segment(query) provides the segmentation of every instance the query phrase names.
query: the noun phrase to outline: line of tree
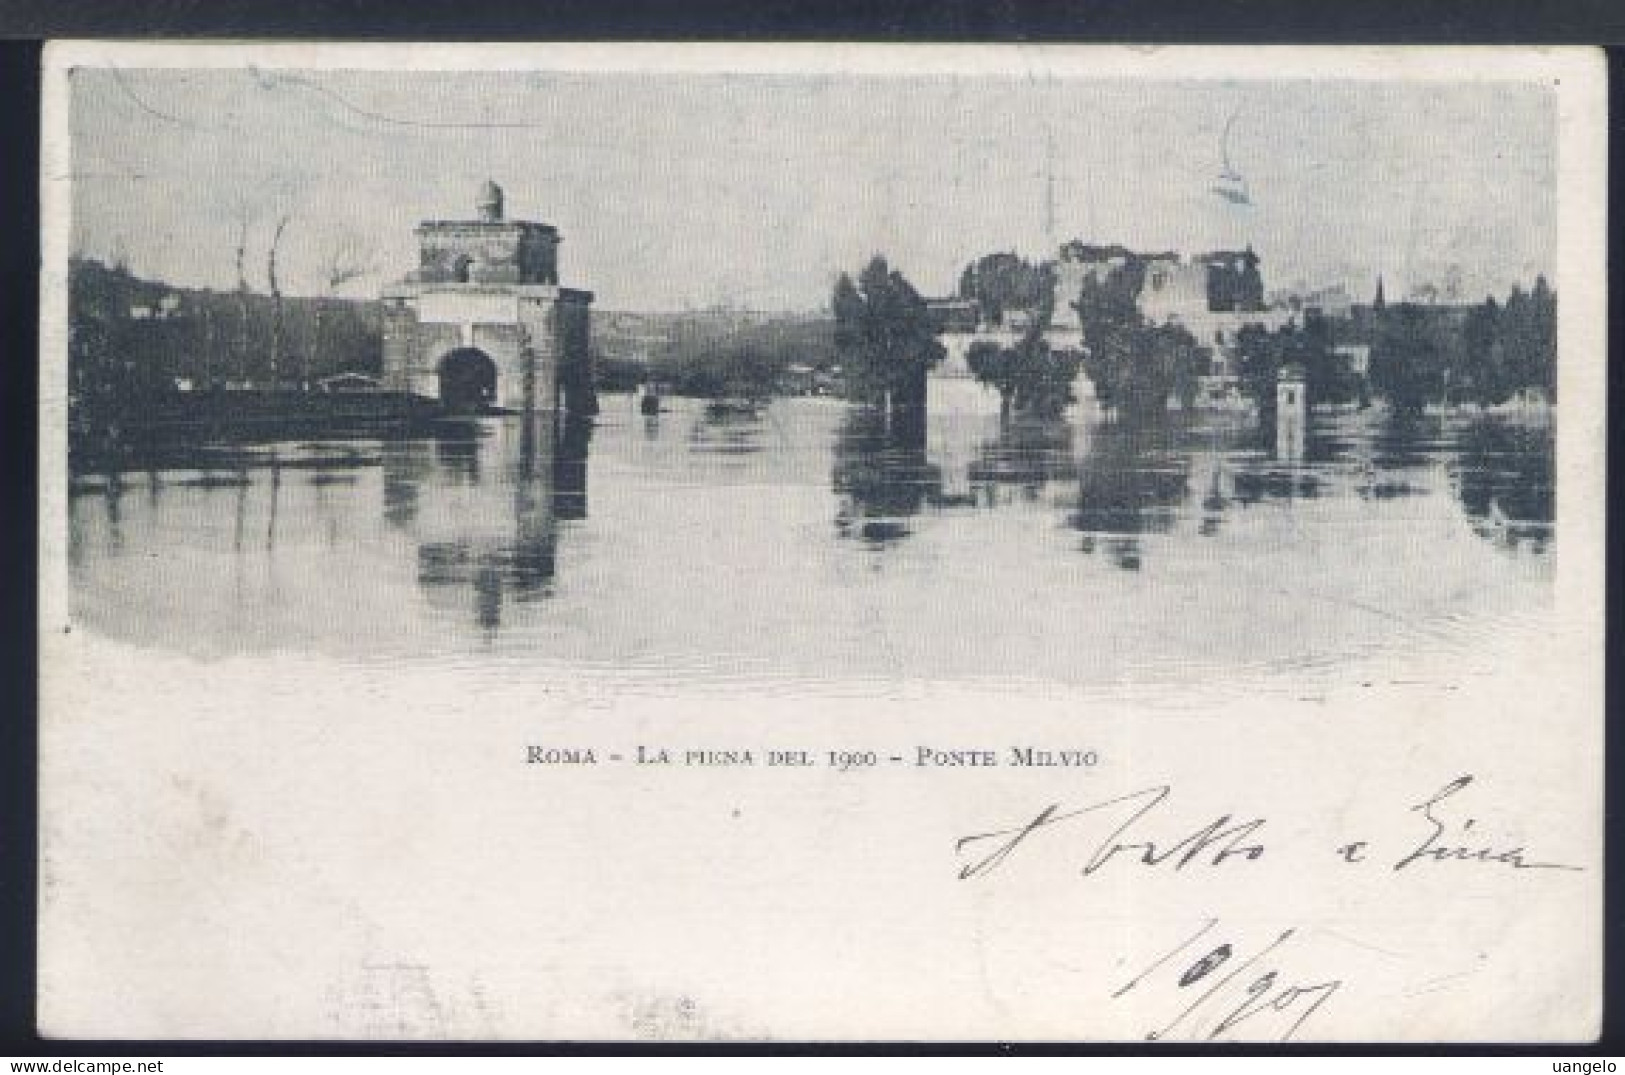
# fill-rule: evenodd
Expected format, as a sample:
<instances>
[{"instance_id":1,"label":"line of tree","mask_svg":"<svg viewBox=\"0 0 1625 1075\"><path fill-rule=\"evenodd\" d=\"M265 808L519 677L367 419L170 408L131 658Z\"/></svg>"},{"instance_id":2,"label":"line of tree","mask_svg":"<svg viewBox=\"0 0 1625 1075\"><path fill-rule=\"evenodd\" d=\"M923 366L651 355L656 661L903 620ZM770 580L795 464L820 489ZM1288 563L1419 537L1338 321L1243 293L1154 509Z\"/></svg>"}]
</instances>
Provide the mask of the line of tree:
<instances>
[{"instance_id":1,"label":"line of tree","mask_svg":"<svg viewBox=\"0 0 1625 1075\"><path fill-rule=\"evenodd\" d=\"M305 384L344 370L378 376L381 360L381 314L375 302L326 297L312 298L174 288L89 259L75 258L69 264L69 377L75 405L103 414L140 412L144 400L176 391L177 382L188 382L198 391L228 385L287 383L290 376ZM170 311L162 307L166 297L179 303Z\"/></svg>"},{"instance_id":2,"label":"line of tree","mask_svg":"<svg viewBox=\"0 0 1625 1075\"><path fill-rule=\"evenodd\" d=\"M907 441L923 441L928 371L945 357L945 350L936 338L935 321L924 299L902 274L892 269L882 256L874 257L855 280L843 272L834 286L831 305L835 320L834 342L841 356L844 380L850 398L885 408L893 434Z\"/></svg>"},{"instance_id":3,"label":"line of tree","mask_svg":"<svg viewBox=\"0 0 1625 1075\"><path fill-rule=\"evenodd\" d=\"M1539 388L1556 400L1556 295L1542 275L1527 293L1515 285L1504 304L1492 298L1466 310L1400 303L1372 308L1370 377L1372 388L1390 400L1395 409L1414 413L1430 402L1472 402L1489 405L1502 403L1520 389Z\"/></svg>"},{"instance_id":4,"label":"line of tree","mask_svg":"<svg viewBox=\"0 0 1625 1075\"><path fill-rule=\"evenodd\" d=\"M712 331L699 324L676 325L670 339L645 364L599 360L597 371L601 386L611 388L634 376L632 384L657 382L665 392L702 398L763 400L790 388L794 366L827 373L839 362L834 323L824 318L785 318L753 324L738 325L718 324Z\"/></svg>"},{"instance_id":5,"label":"line of tree","mask_svg":"<svg viewBox=\"0 0 1625 1075\"><path fill-rule=\"evenodd\" d=\"M662 390L676 395L710 399L729 399L757 402L771 398L779 389L785 368L780 356L752 349L747 345L735 343L697 353L651 368L648 375L659 379Z\"/></svg>"}]
</instances>

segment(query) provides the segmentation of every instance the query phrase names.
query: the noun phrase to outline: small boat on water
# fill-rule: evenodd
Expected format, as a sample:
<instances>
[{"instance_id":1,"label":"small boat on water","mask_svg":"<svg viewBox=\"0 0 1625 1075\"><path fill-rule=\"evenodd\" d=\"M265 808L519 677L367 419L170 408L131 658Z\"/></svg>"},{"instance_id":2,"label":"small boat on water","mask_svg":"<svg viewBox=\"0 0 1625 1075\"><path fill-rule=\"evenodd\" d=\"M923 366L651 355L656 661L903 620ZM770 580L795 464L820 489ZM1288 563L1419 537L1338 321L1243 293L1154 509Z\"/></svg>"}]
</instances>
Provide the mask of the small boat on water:
<instances>
[{"instance_id":1,"label":"small boat on water","mask_svg":"<svg viewBox=\"0 0 1625 1075\"><path fill-rule=\"evenodd\" d=\"M725 397L708 401L705 408L707 415L713 418L723 418L741 416L756 416L761 410L766 402L743 397Z\"/></svg>"}]
</instances>

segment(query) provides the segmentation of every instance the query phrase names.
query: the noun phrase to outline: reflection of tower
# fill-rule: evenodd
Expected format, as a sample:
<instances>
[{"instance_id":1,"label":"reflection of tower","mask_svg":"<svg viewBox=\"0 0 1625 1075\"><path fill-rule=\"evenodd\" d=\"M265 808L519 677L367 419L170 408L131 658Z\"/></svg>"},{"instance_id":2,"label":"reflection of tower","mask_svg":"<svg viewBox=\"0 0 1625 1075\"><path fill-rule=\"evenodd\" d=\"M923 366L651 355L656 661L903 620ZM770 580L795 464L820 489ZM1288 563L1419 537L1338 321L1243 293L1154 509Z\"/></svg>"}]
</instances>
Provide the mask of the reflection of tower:
<instances>
[{"instance_id":1,"label":"reflection of tower","mask_svg":"<svg viewBox=\"0 0 1625 1075\"><path fill-rule=\"evenodd\" d=\"M384 515L388 523L401 528L408 527L417 519L420 489L432 466L428 446L420 441L385 441L382 451Z\"/></svg>"},{"instance_id":2,"label":"reflection of tower","mask_svg":"<svg viewBox=\"0 0 1625 1075\"><path fill-rule=\"evenodd\" d=\"M564 502L571 517L585 517L586 436L578 432L569 446L576 469L565 469L571 494L560 497L556 415L544 411L496 423L470 423L461 436L442 437L433 452L419 451L385 454L385 512L390 521L417 540L418 585L431 604L465 616L471 602L475 620L488 633L496 632L511 605L549 596L555 575L560 509Z\"/></svg>"},{"instance_id":3,"label":"reflection of tower","mask_svg":"<svg viewBox=\"0 0 1625 1075\"><path fill-rule=\"evenodd\" d=\"M578 520L587 518L587 464L593 425L591 420L572 415L566 418L559 436L554 465L554 492L553 499L555 514L559 520Z\"/></svg>"}]
</instances>

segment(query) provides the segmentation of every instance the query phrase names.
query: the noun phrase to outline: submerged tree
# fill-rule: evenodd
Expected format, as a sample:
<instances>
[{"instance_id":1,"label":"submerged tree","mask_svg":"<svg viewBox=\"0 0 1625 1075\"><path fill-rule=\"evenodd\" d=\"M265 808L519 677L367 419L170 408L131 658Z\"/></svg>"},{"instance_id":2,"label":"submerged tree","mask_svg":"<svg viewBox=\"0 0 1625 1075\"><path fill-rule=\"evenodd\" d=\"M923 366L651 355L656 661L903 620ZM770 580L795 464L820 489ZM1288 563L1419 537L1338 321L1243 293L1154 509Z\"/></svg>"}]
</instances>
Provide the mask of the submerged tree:
<instances>
[{"instance_id":1,"label":"submerged tree","mask_svg":"<svg viewBox=\"0 0 1625 1075\"><path fill-rule=\"evenodd\" d=\"M1449 351L1446 326L1425 308L1413 303L1403 303L1387 308L1378 322L1371 348L1369 376L1373 390L1386 398L1397 415L1419 415L1428 401L1440 398L1447 382L1445 375Z\"/></svg>"},{"instance_id":2,"label":"submerged tree","mask_svg":"<svg viewBox=\"0 0 1625 1075\"><path fill-rule=\"evenodd\" d=\"M832 307L836 323L835 342L842 359L849 392L857 399L887 407L888 421L895 433L911 439L923 439L927 373L946 353L936 338L934 323L924 300L902 274L891 269L883 257L877 255L854 281L844 273L833 288Z\"/></svg>"},{"instance_id":3,"label":"submerged tree","mask_svg":"<svg viewBox=\"0 0 1625 1075\"><path fill-rule=\"evenodd\" d=\"M1046 417L1056 415L1075 399L1072 387L1084 358L1079 351L1064 349L1052 349L1037 327L1028 331L1014 346L1004 347L990 341L980 341L972 345L967 354L967 363L978 381L998 390L1001 401L1001 419L1008 420L1013 410Z\"/></svg>"},{"instance_id":4,"label":"submerged tree","mask_svg":"<svg viewBox=\"0 0 1625 1075\"><path fill-rule=\"evenodd\" d=\"M1084 347L1082 367L1091 379L1099 403L1120 417L1142 422L1166 413L1169 398L1176 396L1188 406L1194 400L1203 356L1196 340L1178 324L1147 324L1137 304L1141 271L1132 263L1109 273L1104 279L1086 276L1079 297L1073 304L1079 315Z\"/></svg>"},{"instance_id":5,"label":"submerged tree","mask_svg":"<svg viewBox=\"0 0 1625 1075\"><path fill-rule=\"evenodd\" d=\"M1529 293L1514 286L1496 322L1497 361L1491 368L1485 402L1501 402L1522 388L1539 387L1555 398L1556 387L1556 297L1544 277L1540 275Z\"/></svg>"},{"instance_id":6,"label":"submerged tree","mask_svg":"<svg viewBox=\"0 0 1625 1075\"><path fill-rule=\"evenodd\" d=\"M1539 388L1555 399L1557 350L1556 327L1556 296L1543 276L1527 291L1515 286L1503 304L1492 298L1470 308L1404 303L1372 308L1370 387L1387 398L1399 413L1417 413L1429 401L1455 402L1468 399L1485 404L1500 404L1522 389Z\"/></svg>"}]
</instances>

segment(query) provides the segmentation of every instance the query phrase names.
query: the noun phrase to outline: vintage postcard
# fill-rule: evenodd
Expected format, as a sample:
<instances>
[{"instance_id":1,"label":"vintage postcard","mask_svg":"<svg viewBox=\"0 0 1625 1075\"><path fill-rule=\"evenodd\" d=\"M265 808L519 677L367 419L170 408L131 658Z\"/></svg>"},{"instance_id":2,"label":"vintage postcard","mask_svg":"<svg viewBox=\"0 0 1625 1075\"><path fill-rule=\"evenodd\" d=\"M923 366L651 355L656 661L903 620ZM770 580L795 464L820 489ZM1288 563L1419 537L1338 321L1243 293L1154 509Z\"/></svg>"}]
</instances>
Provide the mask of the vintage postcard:
<instances>
[{"instance_id":1,"label":"vintage postcard","mask_svg":"<svg viewBox=\"0 0 1625 1075\"><path fill-rule=\"evenodd\" d=\"M1586 1041L1599 1033L1602 964L1605 89L1602 55L1578 49L73 44L47 51L43 215L40 1025L46 1036L112 1038L1323 1041Z\"/></svg>"}]
</instances>

